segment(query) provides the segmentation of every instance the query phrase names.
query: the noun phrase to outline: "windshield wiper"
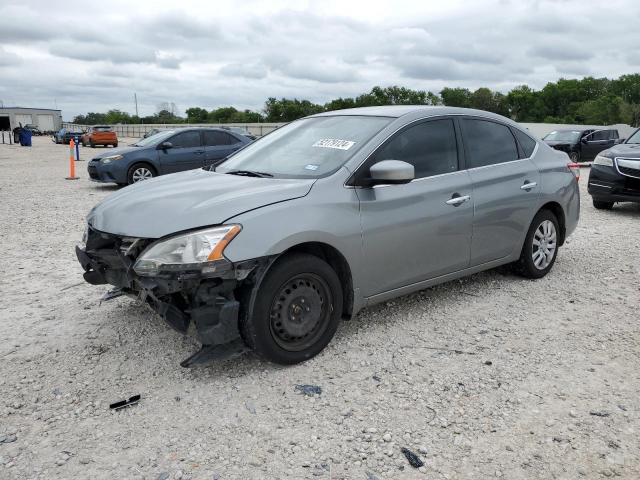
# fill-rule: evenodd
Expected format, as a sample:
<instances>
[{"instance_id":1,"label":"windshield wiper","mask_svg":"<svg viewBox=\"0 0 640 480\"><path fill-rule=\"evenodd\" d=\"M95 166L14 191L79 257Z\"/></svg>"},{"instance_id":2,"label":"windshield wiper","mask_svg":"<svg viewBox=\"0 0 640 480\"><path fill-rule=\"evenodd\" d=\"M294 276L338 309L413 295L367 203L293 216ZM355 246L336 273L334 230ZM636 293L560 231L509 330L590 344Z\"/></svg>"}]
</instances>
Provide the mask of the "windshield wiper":
<instances>
[{"instance_id":1,"label":"windshield wiper","mask_svg":"<svg viewBox=\"0 0 640 480\"><path fill-rule=\"evenodd\" d=\"M255 177L264 178L269 177L273 177L273 175L268 173L246 170L233 170L225 173L229 174L243 176Z\"/></svg>"}]
</instances>

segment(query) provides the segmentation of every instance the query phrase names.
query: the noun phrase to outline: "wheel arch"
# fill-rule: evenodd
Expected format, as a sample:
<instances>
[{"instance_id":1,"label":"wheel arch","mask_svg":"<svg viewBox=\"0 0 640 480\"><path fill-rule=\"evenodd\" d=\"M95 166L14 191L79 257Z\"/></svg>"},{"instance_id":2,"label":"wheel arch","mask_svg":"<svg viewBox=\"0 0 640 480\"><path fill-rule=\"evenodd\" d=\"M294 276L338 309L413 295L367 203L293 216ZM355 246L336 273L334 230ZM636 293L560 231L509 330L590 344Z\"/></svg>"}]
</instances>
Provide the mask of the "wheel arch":
<instances>
[{"instance_id":1,"label":"wheel arch","mask_svg":"<svg viewBox=\"0 0 640 480\"><path fill-rule=\"evenodd\" d=\"M563 245L566 238L566 219L564 211L561 205L554 201L549 201L540 207L536 213L536 215L543 210L549 210L554 214L558 221L560 232L559 231L560 236L558 244L561 246Z\"/></svg>"}]
</instances>

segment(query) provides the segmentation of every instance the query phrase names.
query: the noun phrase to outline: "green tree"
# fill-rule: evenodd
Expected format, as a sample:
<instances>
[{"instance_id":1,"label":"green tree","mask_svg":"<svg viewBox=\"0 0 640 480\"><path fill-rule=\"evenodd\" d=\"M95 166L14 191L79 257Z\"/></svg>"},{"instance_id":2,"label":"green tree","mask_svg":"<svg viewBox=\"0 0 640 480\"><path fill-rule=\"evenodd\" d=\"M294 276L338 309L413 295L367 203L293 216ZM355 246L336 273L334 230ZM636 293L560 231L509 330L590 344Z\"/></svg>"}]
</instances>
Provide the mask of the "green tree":
<instances>
[{"instance_id":1,"label":"green tree","mask_svg":"<svg viewBox=\"0 0 640 480\"><path fill-rule=\"evenodd\" d=\"M452 88L446 87L440 92L440 96L444 105L449 106L457 107L470 108L472 101L471 99L472 95L468 89L464 88Z\"/></svg>"},{"instance_id":2,"label":"green tree","mask_svg":"<svg viewBox=\"0 0 640 480\"><path fill-rule=\"evenodd\" d=\"M191 107L186 110L187 120L188 123L207 123L209 120L209 113L205 109L198 107Z\"/></svg>"},{"instance_id":3,"label":"green tree","mask_svg":"<svg viewBox=\"0 0 640 480\"><path fill-rule=\"evenodd\" d=\"M289 99L283 98L279 100L271 96L266 102L264 110L267 122L288 122L305 116L310 115L324 111L324 109L321 105L315 104L307 100Z\"/></svg>"}]
</instances>

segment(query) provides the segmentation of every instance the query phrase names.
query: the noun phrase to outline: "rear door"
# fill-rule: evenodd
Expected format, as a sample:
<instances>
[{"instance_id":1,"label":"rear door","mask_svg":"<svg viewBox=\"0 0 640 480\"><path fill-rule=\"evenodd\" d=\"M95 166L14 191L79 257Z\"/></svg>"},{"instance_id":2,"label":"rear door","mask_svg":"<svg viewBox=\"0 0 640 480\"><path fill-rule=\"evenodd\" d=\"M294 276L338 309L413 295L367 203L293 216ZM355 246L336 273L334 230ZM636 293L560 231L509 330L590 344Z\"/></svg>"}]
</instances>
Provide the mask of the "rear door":
<instances>
[{"instance_id":1,"label":"rear door","mask_svg":"<svg viewBox=\"0 0 640 480\"><path fill-rule=\"evenodd\" d=\"M245 144L235 136L230 133L219 130L209 130L205 129L203 132L203 136L205 152L205 157L204 164L207 166L218 162L240 148Z\"/></svg>"},{"instance_id":2,"label":"rear door","mask_svg":"<svg viewBox=\"0 0 640 480\"><path fill-rule=\"evenodd\" d=\"M198 168L204 166L204 148L202 145L200 130L189 130L178 133L164 140L172 144L172 148L164 149L159 149L158 155L163 173L169 173L176 172Z\"/></svg>"},{"instance_id":3,"label":"rear door","mask_svg":"<svg viewBox=\"0 0 640 480\"><path fill-rule=\"evenodd\" d=\"M611 147L615 144L615 140L613 130L597 130L583 139L582 150L582 160L593 160L597 154L606 149Z\"/></svg>"},{"instance_id":4,"label":"rear door","mask_svg":"<svg viewBox=\"0 0 640 480\"><path fill-rule=\"evenodd\" d=\"M536 208L540 189L540 175L535 165L529 158L535 151L535 141L523 132L515 130L518 134L529 139L530 145L526 152L520 147L510 127L496 121L471 117L460 118L464 145L465 161L473 187L474 211L470 265L475 266L507 257L520 247Z\"/></svg>"},{"instance_id":5,"label":"rear door","mask_svg":"<svg viewBox=\"0 0 640 480\"><path fill-rule=\"evenodd\" d=\"M356 185L365 183L358 178L368 177L369 167L382 160L402 160L415 166L415 179L408 184L396 185L378 185L372 188L356 188L360 203L365 273L364 295L370 296L463 269L468 266L470 249L473 206L470 178L467 172L459 169L458 144L454 121L450 117L423 121L403 128L380 147L356 173Z\"/></svg>"}]
</instances>

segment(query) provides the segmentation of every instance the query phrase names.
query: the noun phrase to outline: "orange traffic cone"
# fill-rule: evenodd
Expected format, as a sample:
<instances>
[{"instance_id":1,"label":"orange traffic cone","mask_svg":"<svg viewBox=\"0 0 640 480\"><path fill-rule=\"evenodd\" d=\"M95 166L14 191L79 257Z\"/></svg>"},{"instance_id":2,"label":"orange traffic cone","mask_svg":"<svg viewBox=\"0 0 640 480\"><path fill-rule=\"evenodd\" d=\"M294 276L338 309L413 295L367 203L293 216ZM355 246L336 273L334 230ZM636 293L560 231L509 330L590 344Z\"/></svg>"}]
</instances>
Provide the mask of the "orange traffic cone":
<instances>
[{"instance_id":1,"label":"orange traffic cone","mask_svg":"<svg viewBox=\"0 0 640 480\"><path fill-rule=\"evenodd\" d=\"M80 178L76 176L75 171L75 161L74 146L75 148L74 140L72 137L69 144L70 148L69 165L69 176L65 178L68 180L76 180Z\"/></svg>"}]
</instances>

